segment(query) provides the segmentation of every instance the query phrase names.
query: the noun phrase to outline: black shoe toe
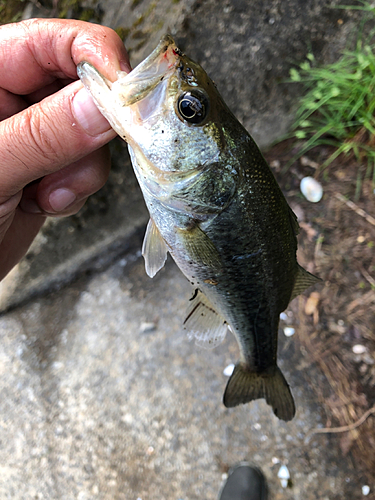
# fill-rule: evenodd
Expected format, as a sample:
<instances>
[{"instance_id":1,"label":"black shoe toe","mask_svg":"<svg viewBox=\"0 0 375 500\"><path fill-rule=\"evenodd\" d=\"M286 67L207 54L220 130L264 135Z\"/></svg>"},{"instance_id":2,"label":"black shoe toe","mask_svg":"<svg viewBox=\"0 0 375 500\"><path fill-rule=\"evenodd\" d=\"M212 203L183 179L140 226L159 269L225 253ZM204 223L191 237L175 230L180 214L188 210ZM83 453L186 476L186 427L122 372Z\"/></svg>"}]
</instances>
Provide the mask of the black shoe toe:
<instances>
[{"instance_id":1,"label":"black shoe toe","mask_svg":"<svg viewBox=\"0 0 375 500\"><path fill-rule=\"evenodd\" d=\"M245 463L240 463L229 471L228 479L226 481L219 495L219 500L266 500L267 491L265 479L260 470Z\"/></svg>"}]
</instances>

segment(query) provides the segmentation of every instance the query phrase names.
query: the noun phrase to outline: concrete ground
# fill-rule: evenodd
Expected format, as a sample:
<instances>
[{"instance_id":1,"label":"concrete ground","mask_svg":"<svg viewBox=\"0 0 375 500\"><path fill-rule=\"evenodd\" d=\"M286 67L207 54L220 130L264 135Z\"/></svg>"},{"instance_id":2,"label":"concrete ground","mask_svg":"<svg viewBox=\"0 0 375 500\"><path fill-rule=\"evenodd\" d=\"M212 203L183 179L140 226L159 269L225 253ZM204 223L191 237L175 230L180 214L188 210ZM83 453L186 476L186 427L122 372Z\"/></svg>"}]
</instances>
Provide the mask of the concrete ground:
<instances>
[{"instance_id":1,"label":"concrete ground","mask_svg":"<svg viewBox=\"0 0 375 500\"><path fill-rule=\"evenodd\" d=\"M215 500L227 468L245 459L262 468L268 480L271 499L321 499L362 498L360 472L350 460L342 457L337 440L324 435L308 436L311 430L323 425L311 388L303 385L300 373L308 364L302 353L295 350L295 340L281 336L280 365L292 386L297 406L297 415L291 423L280 422L263 400L229 410L222 405L221 400L226 381L223 369L238 358L238 347L230 333L222 346L207 352L188 341L181 327L186 306L191 293L190 286L171 261L153 281L147 278L139 251L141 240L137 234L132 250L105 270L79 279L59 292L35 300L0 318L1 353L0 480L0 499L14 499L191 500ZM288 488L283 489L277 475L282 464L287 465L291 476Z\"/></svg>"},{"instance_id":2,"label":"concrete ground","mask_svg":"<svg viewBox=\"0 0 375 500\"><path fill-rule=\"evenodd\" d=\"M278 420L263 400L228 411L221 401L227 379L222 370L238 358L238 347L230 333L224 343L213 351L203 351L187 339L181 326L192 289L171 261L152 281L146 276L140 251L147 214L122 145L116 140L113 145L114 168L107 186L91 200L79 216L48 224L29 255L1 286L0 297L0 499L214 500L229 467L244 459L262 468L269 484L270 499L362 499L362 474L347 456L343 458L335 435L311 435L311 431L325 424L311 388L300 375L310 365L294 339L281 336L280 365L293 389L298 413L290 424ZM183 49L207 68L231 107L264 146L290 123L295 91L279 84L295 61L301 62L311 47L318 58L331 59L345 44L350 27L355 22L344 13L323 7L319 1L253 1L227 1L218 11L217 0L161 3L150 13L150 2L133 2L134 8L126 10L124 0L109 2L104 22L114 28L127 21L134 24L146 12L143 28L144 46L131 34L126 43L135 61L150 52L162 31L171 31L182 44ZM281 465L287 465L291 477L287 488L282 487L277 475ZM310 366L311 384L323 382Z\"/></svg>"}]
</instances>

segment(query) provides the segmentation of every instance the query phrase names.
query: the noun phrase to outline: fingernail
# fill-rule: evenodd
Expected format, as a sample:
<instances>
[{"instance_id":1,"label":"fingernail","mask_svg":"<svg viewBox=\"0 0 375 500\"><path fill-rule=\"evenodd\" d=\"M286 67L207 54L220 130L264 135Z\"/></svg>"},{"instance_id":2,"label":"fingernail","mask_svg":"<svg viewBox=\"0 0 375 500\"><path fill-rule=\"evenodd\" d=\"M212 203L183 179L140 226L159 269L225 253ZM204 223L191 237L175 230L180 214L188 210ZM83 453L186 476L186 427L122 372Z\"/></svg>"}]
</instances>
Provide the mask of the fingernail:
<instances>
[{"instance_id":1,"label":"fingernail","mask_svg":"<svg viewBox=\"0 0 375 500\"><path fill-rule=\"evenodd\" d=\"M61 212L73 203L76 199L76 195L71 191L62 187L51 192L49 196L49 203L52 209L56 212Z\"/></svg>"},{"instance_id":2,"label":"fingernail","mask_svg":"<svg viewBox=\"0 0 375 500\"><path fill-rule=\"evenodd\" d=\"M75 95L73 99L73 112L77 121L89 136L95 136L105 132L111 128L108 122L101 113L100 113L93 100L85 88L81 88Z\"/></svg>"},{"instance_id":3,"label":"fingernail","mask_svg":"<svg viewBox=\"0 0 375 500\"><path fill-rule=\"evenodd\" d=\"M132 69L129 63L125 61L120 61L120 67L121 71L125 71L123 72L129 73Z\"/></svg>"}]
</instances>

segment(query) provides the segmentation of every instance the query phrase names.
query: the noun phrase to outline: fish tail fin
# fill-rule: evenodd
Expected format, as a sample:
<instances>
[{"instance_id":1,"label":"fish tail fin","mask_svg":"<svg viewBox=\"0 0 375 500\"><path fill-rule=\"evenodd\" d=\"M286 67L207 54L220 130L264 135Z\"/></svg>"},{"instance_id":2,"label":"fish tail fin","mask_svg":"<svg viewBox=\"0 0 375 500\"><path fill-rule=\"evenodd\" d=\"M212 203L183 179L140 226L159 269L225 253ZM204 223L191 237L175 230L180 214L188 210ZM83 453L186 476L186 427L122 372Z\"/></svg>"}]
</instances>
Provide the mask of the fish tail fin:
<instances>
[{"instance_id":1,"label":"fish tail fin","mask_svg":"<svg viewBox=\"0 0 375 500\"><path fill-rule=\"evenodd\" d=\"M295 407L294 400L287 382L279 367L275 366L264 372L260 373L249 371L244 363L238 363L235 367L234 371L227 384L223 399L224 405L229 408L261 398L265 398L266 402L272 407L275 415L282 420L289 421L295 416Z\"/></svg>"}]
</instances>

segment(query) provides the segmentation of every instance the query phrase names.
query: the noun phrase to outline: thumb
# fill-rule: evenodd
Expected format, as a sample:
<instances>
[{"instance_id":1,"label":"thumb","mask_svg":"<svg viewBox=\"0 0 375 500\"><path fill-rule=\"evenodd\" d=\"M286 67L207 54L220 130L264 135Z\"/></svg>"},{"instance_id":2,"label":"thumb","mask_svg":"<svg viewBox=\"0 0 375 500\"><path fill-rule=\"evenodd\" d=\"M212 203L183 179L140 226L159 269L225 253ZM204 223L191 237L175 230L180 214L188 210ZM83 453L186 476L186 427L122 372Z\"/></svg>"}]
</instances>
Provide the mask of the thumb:
<instances>
[{"instance_id":1,"label":"thumb","mask_svg":"<svg viewBox=\"0 0 375 500\"><path fill-rule=\"evenodd\" d=\"M61 90L0 123L0 204L18 192L26 185L33 181L56 171L82 158L111 140L116 135L105 118L99 112L90 96L83 87L80 81L76 81Z\"/></svg>"}]
</instances>

